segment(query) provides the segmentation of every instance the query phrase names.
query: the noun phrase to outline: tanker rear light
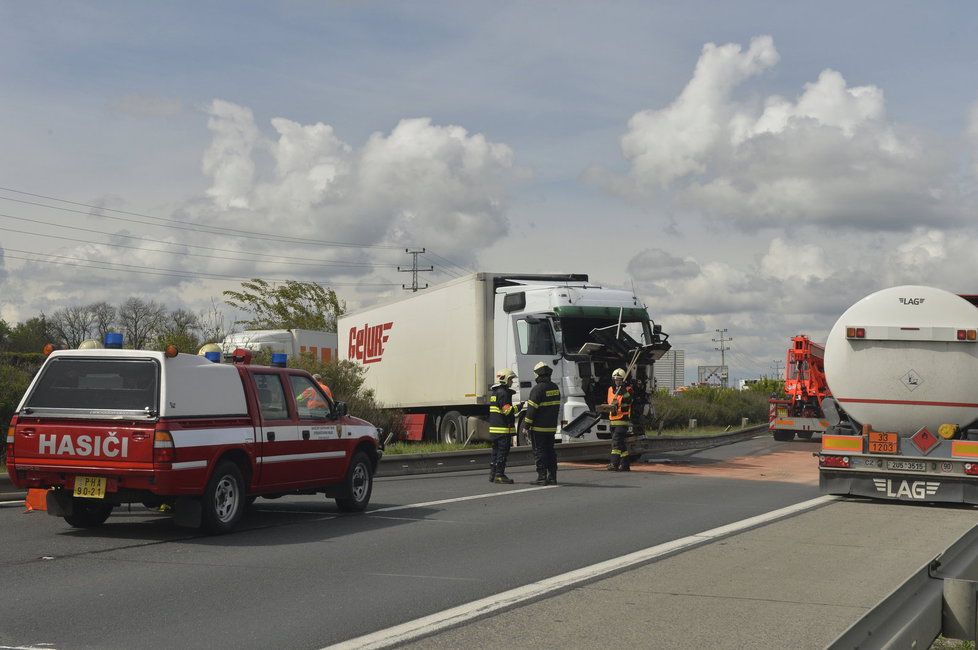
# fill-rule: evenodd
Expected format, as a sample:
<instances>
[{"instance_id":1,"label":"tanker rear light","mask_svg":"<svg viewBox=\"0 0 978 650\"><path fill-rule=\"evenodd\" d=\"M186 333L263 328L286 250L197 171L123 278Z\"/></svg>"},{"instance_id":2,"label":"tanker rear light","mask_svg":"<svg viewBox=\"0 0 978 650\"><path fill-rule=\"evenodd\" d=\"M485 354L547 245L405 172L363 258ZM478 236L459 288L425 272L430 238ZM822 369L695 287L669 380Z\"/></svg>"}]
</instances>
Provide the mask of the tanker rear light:
<instances>
[{"instance_id":1,"label":"tanker rear light","mask_svg":"<svg viewBox=\"0 0 978 650\"><path fill-rule=\"evenodd\" d=\"M847 327L846 332L846 336L851 339L854 338L861 339L865 338L866 333L864 327Z\"/></svg>"},{"instance_id":2,"label":"tanker rear light","mask_svg":"<svg viewBox=\"0 0 978 650\"><path fill-rule=\"evenodd\" d=\"M974 341L978 340L978 331L971 329L966 330L964 329L957 329L957 340L962 341Z\"/></svg>"},{"instance_id":3,"label":"tanker rear light","mask_svg":"<svg viewBox=\"0 0 978 650\"><path fill-rule=\"evenodd\" d=\"M819 467L844 468L850 468L850 458L847 456L819 456Z\"/></svg>"},{"instance_id":4,"label":"tanker rear light","mask_svg":"<svg viewBox=\"0 0 978 650\"><path fill-rule=\"evenodd\" d=\"M971 475L978 475L978 464L965 463L963 467L966 474Z\"/></svg>"}]
</instances>

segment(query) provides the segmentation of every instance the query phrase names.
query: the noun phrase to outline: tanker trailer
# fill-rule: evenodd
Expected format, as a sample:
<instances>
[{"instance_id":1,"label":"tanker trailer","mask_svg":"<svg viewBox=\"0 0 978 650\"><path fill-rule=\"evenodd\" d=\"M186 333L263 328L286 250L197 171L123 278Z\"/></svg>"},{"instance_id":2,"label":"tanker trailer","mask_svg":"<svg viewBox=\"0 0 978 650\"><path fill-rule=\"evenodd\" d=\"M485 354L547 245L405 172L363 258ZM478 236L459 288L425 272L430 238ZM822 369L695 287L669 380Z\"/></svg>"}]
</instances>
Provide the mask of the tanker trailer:
<instances>
[{"instance_id":1,"label":"tanker trailer","mask_svg":"<svg viewBox=\"0 0 978 650\"><path fill-rule=\"evenodd\" d=\"M849 308L835 324L826 340L824 366L832 397L823 400L823 409L831 426L826 430L818 456L821 492L825 493L911 501L978 503L978 339L978 311L971 299L926 286L900 286L872 293Z\"/></svg>"}]
</instances>

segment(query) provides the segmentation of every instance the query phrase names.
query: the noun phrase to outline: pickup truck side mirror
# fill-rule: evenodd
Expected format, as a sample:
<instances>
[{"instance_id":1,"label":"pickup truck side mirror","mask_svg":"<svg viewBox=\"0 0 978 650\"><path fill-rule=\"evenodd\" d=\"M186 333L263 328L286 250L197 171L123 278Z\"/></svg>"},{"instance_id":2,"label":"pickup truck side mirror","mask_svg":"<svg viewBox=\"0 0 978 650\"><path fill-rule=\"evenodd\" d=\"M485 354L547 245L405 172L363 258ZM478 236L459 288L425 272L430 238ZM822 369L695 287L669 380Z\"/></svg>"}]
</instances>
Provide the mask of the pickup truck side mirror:
<instances>
[{"instance_id":1,"label":"pickup truck side mirror","mask_svg":"<svg viewBox=\"0 0 978 650\"><path fill-rule=\"evenodd\" d=\"M335 412L337 418L341 418L348 415L348 407L347 403L342 401L338 401L335 405Z\"/></svg>"}]
</instances>

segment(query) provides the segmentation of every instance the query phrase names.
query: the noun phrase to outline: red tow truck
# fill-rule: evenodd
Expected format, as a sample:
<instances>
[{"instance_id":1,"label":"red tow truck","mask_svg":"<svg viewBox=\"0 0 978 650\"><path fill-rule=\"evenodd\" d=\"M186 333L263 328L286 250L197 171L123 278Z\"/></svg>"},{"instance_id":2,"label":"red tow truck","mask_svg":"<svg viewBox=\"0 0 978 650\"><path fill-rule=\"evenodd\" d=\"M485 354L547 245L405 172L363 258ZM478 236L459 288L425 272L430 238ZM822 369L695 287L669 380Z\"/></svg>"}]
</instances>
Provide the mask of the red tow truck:
<instances>
[{"instance_id":1,"label":"red tow truck","mask_svg":"<svg viewBox=\"0 0 978 650\"><path fill-rule=\"evenodd\" d=\"M201 356L181 354L172 347L165 352L112 349L54 351L50 354L20 403L7 432L7 468L13 483L20 488L46 489L47 513L62 517L73 527L91 527L103 524L116 506L133 502L172 510L177 524L219 533L232 530L255 497L323 493L345 511L363 511L369 502L375 469L382 453L376 427L347 413L346 404L328 398L309 374L301 370L251 365L249 351L236 351L234 364L213 363Z\"/></svg>"}]
</instances>

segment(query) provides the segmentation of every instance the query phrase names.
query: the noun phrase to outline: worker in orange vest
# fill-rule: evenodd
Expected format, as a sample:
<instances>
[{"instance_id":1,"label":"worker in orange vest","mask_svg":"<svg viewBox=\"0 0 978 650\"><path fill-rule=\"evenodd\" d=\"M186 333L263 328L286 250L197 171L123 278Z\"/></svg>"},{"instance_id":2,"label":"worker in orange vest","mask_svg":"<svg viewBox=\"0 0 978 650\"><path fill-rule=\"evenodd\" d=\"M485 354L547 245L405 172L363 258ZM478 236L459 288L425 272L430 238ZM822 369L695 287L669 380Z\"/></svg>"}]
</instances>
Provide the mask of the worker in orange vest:
<instances>
[{"instance_id":1,"label":"worker in orange vest","mask_svg":"<svg viewBox=\"0 0 978 650\"><path fill-rule=\"evenodd\" d=\"M626 441L630 425L633 391L632 387L625 383L626 371L619 367L612 374L614 385L609 387L607 402L611 408L609 418L609 422L612 434L612 447L610 460L607 469L611 471L630 471L630 461Z\"/></svg>"},{"instance_id":2,"label":"worker in orange vest","mask_svg":"<svg viewBox=\"0 0 978 650\"><path fill-rule=\"evenodd\" d=\"M331 390L328 385L324 383L321 374L314 374L313 377L325 393L331 400L335 401Z\"/></svg>"}]
</instances>

